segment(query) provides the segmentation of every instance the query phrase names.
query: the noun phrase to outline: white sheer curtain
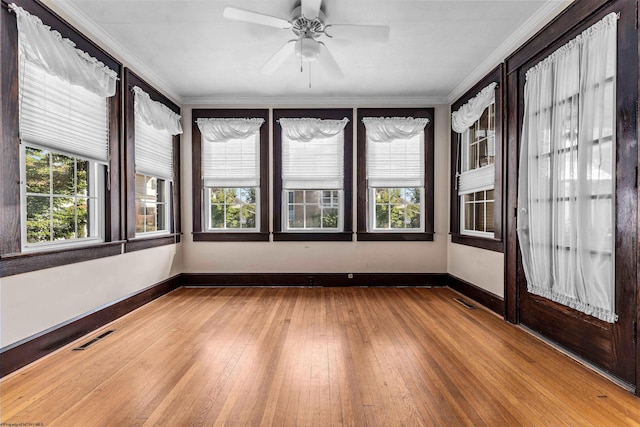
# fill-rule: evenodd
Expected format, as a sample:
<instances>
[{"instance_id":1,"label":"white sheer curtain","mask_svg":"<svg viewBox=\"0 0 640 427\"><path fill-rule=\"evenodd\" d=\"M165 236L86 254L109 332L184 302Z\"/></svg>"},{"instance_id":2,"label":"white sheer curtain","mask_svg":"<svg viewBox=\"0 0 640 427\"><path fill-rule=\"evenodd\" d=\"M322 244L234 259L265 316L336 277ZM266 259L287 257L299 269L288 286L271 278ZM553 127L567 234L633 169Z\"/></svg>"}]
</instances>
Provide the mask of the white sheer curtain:
<instances>
[{"instance_id":1,"label":"white sheer curtain","mask_svg":"<svg viewBox=\"0 0 640 427\"><path fill-rule=\"evenodd\" d=\"M346 117L340 120L333 120L313 118L282 118L278 120L281 126L283 136L292 141L308 142L314 139L323 138L328 138L342 133L349 120Z\"/></svg>"},{"instance_id":2,"label":"white sheer curtain","mask_svg":"<svg viewBox=\"0 0 640 427\"><path fill-rule=\"evenodd\" d=\"M28 60L48 72L71 84L81 86L97 95L104 97L110 97L115 94L117 77L117 73L107 67L102 63L85 52L75 48L75 44L71 40L63 38L60 33L43 24L39 18L34 16L15 4L10 4L11 9L16 13L19 36L19 51Z\"/></svg>"},{"instance_id":3,"label":"white sheer curtain","mask_svg":"<svg viewBox=\"0 0 640 427\"><path fill-rule=\"evenodd\" d=\"M199 118L197 124L202 135L202 178L204 187L260 187L260 128L265 120L261 118Z\"/></svg>"},{"instance_id":4,"label":"white sheer curtain","mask_svg":"<svg viewBox=\"0 0 640 427\"><path fill-rule=\"evenodd\" d=\"M366 148L367 180L369 187L424 187L424 129L430 120L426 118L411 118L395 117L391 118L377 117L366 117L361 120L365 126L367 142Z\"/></svg>"},{"instance_id":5,"label":"white sheer curtain","mask_svg":"<svg viewBox=\"0 0 640 427\"><path fill-rule=\"evenodd\" d=\"M282 184L284 189L317 189L326 190L333 189L338 190L342 189L344 180L344 129L349 120L345 118L341 120L325 120L314 118L282 118L278 120L282 130Z\"/></svg>"},{"instance_id":6,"label":"white sheer curtain","mask_svg":"<svg viewBox=\"0 0 640 427\"><path fill-rule=\"evenodd\" d=\"M463 133L481 117L485 109L495 101L495 89L498 84L494 82L484 88L474 97L462 106L456 111L452 113L452 129L458 133Z\"/></svg>"},{"instance_id":7,"label":"white sheer curtain","mask_svg":"<svg viewBox=\"0 0 640 427\"><path fill-rule=\"evenodd\" d=\"M146 124L151 126L160 131L165 131L172 135L182 134L183 130L181 124L181 116L170 109L165 105L150 98L149 94L137 86L133 86L134 96L134 108L136 119L143 120Z\"/></svg>"},{"instance_id":8,"label":"white sheer curtain","mask_svg":"<svg viewBox=\"0 0 640 427\"><path fill-rule=\"evenodd\" d=\"M525 86L525 105L520 158L517 229L529 292L537 294L608 322L616 322L615 305L614 244L615 230L615 133L616 15L612 13L528 71Z\"/></svg>"}]
</instances>

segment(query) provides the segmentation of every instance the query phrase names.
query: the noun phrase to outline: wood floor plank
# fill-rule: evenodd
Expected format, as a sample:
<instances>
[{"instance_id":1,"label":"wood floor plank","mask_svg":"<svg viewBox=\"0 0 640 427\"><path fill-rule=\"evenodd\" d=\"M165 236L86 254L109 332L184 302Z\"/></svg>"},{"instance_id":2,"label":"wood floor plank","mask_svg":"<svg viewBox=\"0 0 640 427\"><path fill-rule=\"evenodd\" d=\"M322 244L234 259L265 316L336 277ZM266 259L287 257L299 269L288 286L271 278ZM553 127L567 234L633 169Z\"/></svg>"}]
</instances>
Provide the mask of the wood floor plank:
<instances>
[{"instance_id":1,"label":"wood floor plank","mask_svg":"<svg viewBox=\"0 0 640 427\"><path fill-rule=\"evenodd\" d=\"M4 378L0 383L1 423L43 423L48 426L179 426L183 425L202 426L508 426L640 426L640 399L525 332L482 308L469 309L453 300L460 295L448 289L390 288L181 288L148 304L80 340ZM109 329L117 331L84 351L70 350Z\"/></svg>"}]
</instances>

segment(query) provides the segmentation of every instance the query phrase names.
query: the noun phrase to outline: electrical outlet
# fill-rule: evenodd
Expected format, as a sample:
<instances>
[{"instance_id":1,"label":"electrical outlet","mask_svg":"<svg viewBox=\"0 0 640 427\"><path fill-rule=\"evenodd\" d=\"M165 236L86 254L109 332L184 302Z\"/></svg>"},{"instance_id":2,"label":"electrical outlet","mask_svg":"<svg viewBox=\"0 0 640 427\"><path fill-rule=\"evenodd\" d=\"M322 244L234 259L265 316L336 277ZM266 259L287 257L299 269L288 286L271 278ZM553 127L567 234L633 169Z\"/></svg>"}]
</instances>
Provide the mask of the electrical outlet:
<instances>
[{"instance_id":1,"label":"electrical outlet","mask_svg":"<svg viewBox=\"0 0 640 427\"><path fill-rule=\"evenodd\" d=\"M352 273L348 273L347 277L349 278L347 279L353 279L353 277L354 277Z\"/></svg>"}]
</instances>

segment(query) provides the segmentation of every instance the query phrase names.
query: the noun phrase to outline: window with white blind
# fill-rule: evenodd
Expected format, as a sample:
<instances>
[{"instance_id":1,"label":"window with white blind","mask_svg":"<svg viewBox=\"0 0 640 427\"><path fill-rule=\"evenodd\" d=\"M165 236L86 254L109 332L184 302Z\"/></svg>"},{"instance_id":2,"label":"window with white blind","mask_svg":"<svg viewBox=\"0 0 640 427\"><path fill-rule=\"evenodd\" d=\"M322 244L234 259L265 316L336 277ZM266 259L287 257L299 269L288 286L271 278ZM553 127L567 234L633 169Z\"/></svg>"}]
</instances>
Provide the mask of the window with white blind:
<instances>
[{"instance_id":1,"label":"window with white blind","mask_svg":"<svg viewBox=\"0 0 640 427\"><path fill-rule=\"evenodd\" d=\"M343 223L344 177L344 127L349 120L292 119L284 118L279 120L282 128L282 171L281 175L283 192L283 231L316 231L321 232L342 231Z\"/></svg>"},{"instance_id":2,"label":"window with white blind","mask_svg":"<svg viewBox=\"0 0 640 427\"><path fill-rule=\"evenodd\" d=\"M494 234L494 218L495 156L495 101L491 102L482 112L482 115L461 134L461 170L458 182L458 192L460 199L460 233L492 238Z\"/></svg>"},{"instance_id":3,"label":"window with white blind","mask_svg":"<svg viewBox=\"0 0 640 427\"><path fill-rule=\"evenodd\" d=\"M274 215L274 240L343 240L347 241L352 239L352 221L351 217L352 195L351 185L352 139L351 109L323 109L313 110L283 109L274 111Z\"/></svg>"},{"instance_id":4,"label":"window with white blind","mask_svg":"<svg viewBox=\"0 0 640 427\"><path fill-rule=\"evenodd\" d=\"M172 210L171 199L172 189L174 185L174 136L182 133L182 129L179 115L161 102L151 99L150 95L138 86L131 87L133 94L134 141L135 183L135 237L145 237L160 234L166 234L170 232ZM128 75L127 81L136 80L134 76Z\"/></svg>"},{"instance_id":5,"label":"window with white blind","mask_svg":"<svg viewBox=\"0 0 640 427\"><path fill-rule=\"evenodd\" d=\"M358 109L359 128L358 141L358 176L359 191L358 240L426 240L432 237L432 184L433 180L432 149L432 112L428 110L408 109Z\"/></svg>"},{"instance_id":6,"label":"window with white blind","mask_svg":"<svg viewBox=\"0 0 640 427\"><path fill-rule=\"evenodd\" d=\"M261 182L260 129L265 121L261 118L201 118L196 121L202 136L202 183L204 191L204 215L206 231L241 232L257 232L260 228L260 186Z\"/></svg>"},{"instance_id":7,"label":"window with white blind","mask_svg":"<svg viewBox=\"0 0 640 427\"><path fill-rule=\"evenodd\" d=\"M72 244L104 241L105 208L105 172L109 172L109 98L115 94L116 73L62 39L36 17L17 6L11 6L17 17L20 47L18 51L19 131L21 146L22 247L25 251Z\"/></svg>"}]
</instances>

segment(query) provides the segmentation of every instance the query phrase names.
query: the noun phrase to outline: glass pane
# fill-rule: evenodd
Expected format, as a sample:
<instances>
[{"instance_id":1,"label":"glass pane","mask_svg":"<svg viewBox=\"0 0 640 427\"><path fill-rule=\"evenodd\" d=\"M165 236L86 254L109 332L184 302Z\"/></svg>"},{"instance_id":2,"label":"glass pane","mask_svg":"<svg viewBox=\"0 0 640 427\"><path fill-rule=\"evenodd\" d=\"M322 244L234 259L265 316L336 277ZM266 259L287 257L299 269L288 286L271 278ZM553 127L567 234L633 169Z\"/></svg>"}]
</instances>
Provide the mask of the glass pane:
<instances>
[{"instance_id":1,"label":"glass pane","mask_svg":"<svg viewBox=\"0 0 640 427\"><path fill-rule=\"evenodd\" d=\"M394 205L400 203L401 203L402 193L402 189L396 188L392 188L390 189L389 190L389 203Z\"/></svg>"},{"instance_id":2,"label":"glass pane","mask_svg":"<svg viewBox=\"0 0 640 427\"><path fill-rule=\"evenodd\" d=\"M167 185L166 181L161 179L157 179L157 188L156 192L157 196L157 201L160 202L166 202L166 185Z\"/></svg>"},{"instance_id":3,"label":"glass pane","mask_svg":"<svg viewBox=\"0 0 640 427\"><path fill-rule=\"evenodd\" d=\"M26 237L28 243L35 243L49 241L50 239L50 197L34 196L27 196L26 204L27 202Z\"/></svg>"},{"instance_id":4,"label":"glass pane","mask_svg":"<svg viewBox=\"0 0 640 427\"><path fill-rule=\"evenodd\" d=\"M76 159L77 179L76 195L88 196L89 184L89 162L84 160Z\"/></svg>"},{"instance_id":5,"label":"glass pane","mask_svg":"<svg viewBox=\"0 0 640 427\"><path fill-rule=\"evenodd\" d=\"M469 148L469 159L468 170L472 170L477 168L478 150L478 145L476 144L472 144Z\"/></svg>"},{"instance_id":6,"label":"glass pane","mask_svg":"<svg viewBox=\"0 0 640 427\"><path fill-rule=\"evenodd\" d=\"M164 203L158 203L157 206L157 215L156 219L157 229L158 231L167 230L167 226L166 222L167 212L166 213L167 205Z\"/></svg>"},{"instance_id":7,"label":"glass pane","mask_svg":"<svg viewBox=\"0 0 640 427\"><path fill-rule=\"evenodd\" d=\"M246 204L242 206L242 215L243 219L242 228L256 228L256 209L255 205L250 204Z\"/></svg>"},{"instance_id":8,"label":"glass pane","mask_svg":"<svg viewBox=\"0 0 640 427\"><path fill-rule=\"evenodd\" d=\"M154 203L158 200L157 187L157 182L158 180L154 177L145 177L145 184L144 182L145 188L146 200L149 202L154 202Z\"/></svg>"},{"instance_id":9,"label":"glass pane","mask_svg":"<svg viewBox=\"0 0 640 427\"><path fill-rule=\"evenodd\" d=\"M391 206L391 228L405 228L405 223L406 219L405 214L405 206Z\"/></svg>"},{"instance_id":10,"label":"glass pane","mask_svg":"<svg viewBox=\"0 0 640 427\"><path fill-rule=\"evenodd\" d=\"M310 190L306 190L305 193L306 200L304 201L308 204L314 204L319 203L320 195L321 191Z\"/></svg>"},{"instance_id":11,"label":"glass pane","mask_svg":"<svg viewBox=\"0 0 640 427\"><path fill-rule=\"evenodd\" d=\"M376 188L375 191L376 204L384 203L388 203L389 199L388 189L384 188Z\"/></svg>"},{"instance_id":12,"label":"glass pane","mask_svg":"<svg viewBox=\"0 0 640 427\"><path fill-rule=\"evenodd\" d=\"M240 207L239 205L228 205L226 213L226 227L230 229L236 229L241 228Z\"/></svg>"},{"instance_id":13,"label":"glass pane","mask_svg":"<svg viewBox=\"0 0 640 427\"><path fill-rule=\"evenodd\" d=\"M494 203L495 202L491 201L486 203L486 231L489 232L494 232Z\"/></svg>"},{"instance_id":14,"label":"glass pane","mask_svg":"<svg viewBox=\"0 0 640 427\"><path fill-rule=\"evenodd\" d=\"M487 190L486 193L486 200L494 200L494 190Z\"/></svg>"},{"instance_id":15,"label":"glass pane","mask_svg":"<svg viewBox=\"0 0 640 427\"><path fill-rule=\"evenodd\" d=\"M88 202L86 198L77 198L77 238L84 238L89 236L88 228Z\"/></svg>"},{"instance_id":16,"label":"glass pane","mask_svg":"<svg viewBox=\"0 0 640 427\"><path fill-rule=\"evenodd\" d=\"M212 188L210 189L211 203L223 203L224 201L224 189L222 188Z\"/></svg>"},{"instance_id":17,"label":"glass pane","mask_svg":"<svg viewBox=\"0 0 640 427\"><path fill-rule=\"evenodd\" d=\"M139 198L136 192L136 203L135 201L136 216L135 229L136 233L143 233L145 230L145 224L146 220L145 211L145 205L141 198Z\"/></svg>"},{"instance_id":18,"label":"glass pane","mask_svg":"<svg viewBox=\"0 0 640 427\"><path fill-rule=\"evenodd\" d=\"M465 222L465 229L468 230L473 230L475 229L474 224L474 203L465 203L465 218L464 216Z\"/></svg>"},{"instance_id":19,"label":"glass pane","mask_svg":"<svg viewBox=\"0 0 640 427\"><path fill-rule=\"evenodd\" d=\"M416 204L420 204L421 202L421 188L408 188L407 191L407 200L409 203Z\"/></svg>"},{"instance_id":20,"label":"glass pane","mask_svg":"<svg viewBox=\"0 0 640 427\"><path fill-rule=\"evenodd\" d=\"M389 215L388 206L384 205L376 205L376 228L385 229L389 228Z\"/></svg>"},{"instance_id":21,"label":"glass pane","mask_svg":"<svg viewBox=\"0 0 640 427\"><path fill-rule=\"evenodd\" d=\"M338 208L327 208L329 209L324 209L324 213L322 221L322 228L338 228Z\"/></svg>"},{"instance_id":22,"label":"glass pane","mask_svg":"<svg viewBox=\"0 0 640 427\"><path fill-rule=\"evenodd\" d=\"M298 205L294 205L289 207L289 228L304 228L304 206Z\"/></svg>"},{"instance_id":23,"label":"glass pane","mask_svg":"<svg viewBox=\"0 0 640 427\"><path fill-rule=\"evenodd\" d=\"M48 152L26 147L26 184L27 192L34 193L40 193L49 194L50 190L50 183L49 156Z\"/></svg>"},{"instance_id":24,"label":"glass pane","mask_svg":"<svg viewBox=\"0 0 640 427\"><path fill-rule=\"evenodd\" d=\"M52 154L52 172L53 194L66 195L75 195L75 186L74 177L75 173L74 166L74 159L60 154Z\"/></svg>"},{"instance_id":25,"label":"glass pane","mask_svg":"<svg viewBox=\"0 0 640 427\"><path fill-rule=\"evenodd\" d=\"M52 240L56 240L71 239L75 237L75 223L76 207L74 199L69 197L55 197L53 200L52 222L53 232Z\"/></svg>"},{"instance_id":26,"label":"glass pane","mask_svg":"<svg viewBox=\"0 0 640 427\"><path fill-rule=\"evenodd\" d=\"M321 210L320 206L313 204L315 205L306 205L306 228L321 228ZM317 192L316 193L317 196Z\"/></svg>"},{"instance_id":27,"label":"glass pane","mask_svg":"<svg viewBox=\"0 0 640 427\"><path fill-rule=\"evenodd\" d=\"M211 211L210 228L224 228L224 206L219 204L211 204Z\"/></svg>"},{"instance_id":28,"label":"glass pane","mask_svg":"<svg viewBox=\"0 0 640 427\"><path fill-rule=\"evenodd\" d=\"M155 203L147 203L145 210L145 231L148 232L156 231L157 229L156 219L157 215L157 208Z\"/></svg>"},{"instance_id":29,"label":"glass pane","mask_svg":"<svg viewBox=\"0 0 640 427\"><path fill-rule=\"evenodd\" d=\"M472 229L479 231L484 231L485 227L484 226L485 215L484 210L484 203L476 203L475 206L475 215L474 228Z\"/></svg>"},{"instance_id":30,"label":"glass pane","mask_svg":"<svg viewBox=\"0 0 640 427\"><path fill-rule=\"evenodd\" d=\"M293 191L289 194L293 194L293 203L304 203L304 193L306 193L302 190L296 190L298 191Z\"/></svg>"},{"instance_id":31,"label":"glass pane","mask_svg":"<svg viewBox=\"0 0 640 427\"><path fill-rule=\"evenodd\" d=\"M488 145L487 147L488 142L487 139L483 139L478 143L479 157L479 166L482 167L486 166L489 164L488 155Z\"/></svg>"},{"instance_id":32,"label":"glass pane","mask_svg":"<svg viewBox=\"0 0 640 427\"><path fill-rule=\"evenodd\" d=\"M406 226L407 228L420 229L420 205L408 205L406 209L406 213L407 219Z\"/></svg>"},{"instance_id":33,"label":"glass pane","mask_svg":"<svg viewBox=\"0 0 640 427\"><path fill-rule=\"evenodd\" d=\"M256 196L255 198L256 193L255 188L241 188L243 189L239 189L239 197L241 201L241 202L246 203L254 204L256 201Z\"/></svg>"}]
</instances>

